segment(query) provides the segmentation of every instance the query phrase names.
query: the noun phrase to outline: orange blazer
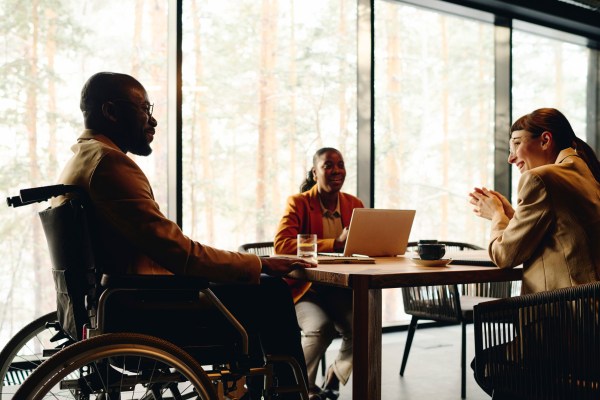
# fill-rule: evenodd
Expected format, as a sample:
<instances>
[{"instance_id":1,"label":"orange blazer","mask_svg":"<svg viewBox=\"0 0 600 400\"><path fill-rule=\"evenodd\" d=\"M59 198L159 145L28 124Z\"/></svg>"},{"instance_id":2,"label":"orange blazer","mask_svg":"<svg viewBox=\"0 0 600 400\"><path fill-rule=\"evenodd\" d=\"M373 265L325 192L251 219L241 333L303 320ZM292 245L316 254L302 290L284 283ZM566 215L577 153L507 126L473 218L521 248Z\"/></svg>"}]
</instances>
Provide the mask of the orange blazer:
<instances>
[{"instance_id":1,"label":"orange blazer","mask_svg":"<svg viewBox=\"0 0 600 400\"><path fill-rule=\"evenodd\" d=\"M297 235L301 233L311 233L316 234L318 239L317 244L319 252L333 252L335 238L323 238L323 217L321 205L318 197L317 185L305 192L288 197L284 214L279 224L274 240L275 254L297 254ZM348 227L354 208L363 208L364 206L361 200L354 196L340 191L339 200L342 226ZM311 283L292 279L285 279L291 288L295 303L303 296L310 287Z\"/></svg>"}]
</instances>

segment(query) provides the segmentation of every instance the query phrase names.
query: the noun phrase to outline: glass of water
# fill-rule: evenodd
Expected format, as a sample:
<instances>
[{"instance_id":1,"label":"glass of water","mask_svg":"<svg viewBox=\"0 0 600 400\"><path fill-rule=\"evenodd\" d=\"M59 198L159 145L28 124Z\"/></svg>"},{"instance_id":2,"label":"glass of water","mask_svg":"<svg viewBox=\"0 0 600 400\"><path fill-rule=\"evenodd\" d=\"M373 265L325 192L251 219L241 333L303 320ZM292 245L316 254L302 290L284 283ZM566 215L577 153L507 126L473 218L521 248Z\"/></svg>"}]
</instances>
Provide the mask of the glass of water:
<instances>
[{"instance_id":1,"label":"glass of water","mask_svg":"<svg viewBox=\"0 0 600 400\"><path fill-rule=\"evenodd\" d=\"M304 258L316 258L317 254L317 234L297 234L297 256Z\"/></svg>"}]
</instances>

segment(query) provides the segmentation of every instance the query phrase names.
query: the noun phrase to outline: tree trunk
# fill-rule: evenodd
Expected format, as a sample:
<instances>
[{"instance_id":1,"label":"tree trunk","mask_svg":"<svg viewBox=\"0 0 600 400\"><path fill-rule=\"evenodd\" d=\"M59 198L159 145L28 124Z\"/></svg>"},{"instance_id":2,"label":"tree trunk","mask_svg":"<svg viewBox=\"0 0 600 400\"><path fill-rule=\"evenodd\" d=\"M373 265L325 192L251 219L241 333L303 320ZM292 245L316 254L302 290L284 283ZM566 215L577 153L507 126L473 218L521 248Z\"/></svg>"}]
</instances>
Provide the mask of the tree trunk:
<instances>
[{"instance_id":1,"label":"tree trunk","mask_svg":"<svg viewBox=\"0 0 600 400\"><path fill-rule=\"evenodd\" d=\"M259 98L258 145L257 152L257 173L256 208L257 214L256 229L256 238L263 238L267 236L264 227L265 216L272 212L274 206L267 196L267 181L274 177L273 171L276 165L275 136L275 116L274 97L276 90L276 78L274 74L276 58L278 0L262 0L261 23L261 42L260 65Z\"/></svg>"},{"instance_id":2,"label":"tree trunk","mask_svg":"<svg viewBox=\"0 0 600 400\"><path fill-rule=\"evenodd\" d=\"M203 217L201 224L206 230L206 239L209 243L213 243L215 239L214 204L214 197L210 191L211 189L204 184L206 182L213 182L214 176L211 160L212 149L211 136L207 117L207 112L203 96L204 69L202 53L202 42L200 20L198 13L197 1L193 1L192 6L193 22L195 57L195 73L194 108L191 127L192 131L191 148L191 158L194 162L199 161L201 168L200 188L204 191L204 196L199 193L197 199L195 189L196 185L192 185L191 191L192 195L191 211L192 215L192 226L194 227L199 223L195 205L201 204ZM196 179L192 180L197 183Z\"/></svg>"},{"instance_id":3,"label":"tree trunk","mask_svg":"<svg viewBox=\"0 0 600 400\"><path fill-rule=\"evenodd\" d=\"M443 135L442 148L442 177L441 188L450 188L448 167L450 159L449 132L449 94L448 75L450 70L448 48L448 37L446 21L446 16L440 15L440 24L442 51L442 82L441 86L442 100L442 131ZM448 205L449 201L448 196L448 191L445 191L443 196L440 199L440 209L441 213L440 220L441 231L439 233L439 237L448 237Z\"/></svg>"},{"instance_id":4,"label":"tree trunk","mask_svg":"<svg viewBox=\"0 0 600 400\"><path fill-rule=\"evenodd\" d=\"M347 66L343 58L339 58L338 71L339 71L338 90L338 102L339 124L340 146L339 150L345 155L347 150L344 145L348 142L346 139L350 133L348 130L348 106L346 98L346 82L341 78L345 76L344 72ZM338 41L338 54L344 54L344 42L347 36L347 30L345 14L346 12L346 0L340 0L340 6L337 33Z\"/></svg>"},{"instance_id":5,"label":"tree trunk","mask_svg":"<svg viewBox=\"0 0 600 400\"><path fill-rule=\"evenodd\" d=\"M385 184L386 191L388 198L388 204L397 204L401 201L400 197L402 192L400 182L402 178L401 173L398 167L400 155L403 151L403 141L395 138L402 132L403 112L401 104L402 92L402 85L401 81L402 73L402 66L400 61L402 57L399 34L402 30L394 24L401 20L398 14L400 8L396 5L390 5L386 13L389 17L387 24L389 28L387 31L387 60L386 67L387 71L385 77L388 96L389 131L387 135L387 142L382 149L385 154L385 169L387 178Z\"/></svg>"},{"instance_id":6,"label":"tree trunk","mask_svg":"<svg viewBox=\"0 0 600 400\"><path fill-rule=\"evenodd\" d=\"M297 71L296 61L297 51L295 33L295 11L294 13L295 4L294 0L290 0L290 37L289 46L290 50L289 61L289 67L288 84L291 89L290 100L290 113L288 121L288 127L289 164L291 173L287 183L281 187L289 187L285 193L291 194L297 192L299 184L302 182L305 172L300 170L297 175L295 174L298 169L297 157L296 140L297 131L296 127L297 113L296 105ZM278 207L276 210L280 209L282 203L277 195L274 200Z\"/></svg>"},{"instance_id":7,"label":"tree trunk","mask_svg":"<svg viewBox=\"0 0 600 400\"><path fill-rule=\"evenodd\" d=\"M143 7L144 5L143 0L136 0L134 13L133 17L134 29L134 33L132 39L132 45L131 60L132 64L131 69L131 75L136 78L139 77L140 69L140 60L138 52L136 50L141 42L142 43L141 37L143 18Z\"/></svg>"},{"instance_id":8,"label":"tree trunk","mask_svg":"<svg viewBox=\"0 0 600 400\"><path fill-rule=\"evenodd\" d=\"M26 102L25 117L28 141L29 175L31 186L39 186L40 174L39 161L37 155L37 145L38 147L37 135L38 85L39 81L38 70L38 49L37 51L39 36L39 8L37 0L33 0L30 4L31 10L31 20L32 32L28 52L29 70L27 74L29 79L26 88ZM34 311L35 315L41 314L43 307L43 289L46 285L45 276L43 269L48 267L41 262L42 258L40 252L39 246L33 246L33 258L34 280L33 284L34 302ZM43 243L43 239L41 233L40 224L32 216L32 243Z\"/></svg>"}]
</instances>

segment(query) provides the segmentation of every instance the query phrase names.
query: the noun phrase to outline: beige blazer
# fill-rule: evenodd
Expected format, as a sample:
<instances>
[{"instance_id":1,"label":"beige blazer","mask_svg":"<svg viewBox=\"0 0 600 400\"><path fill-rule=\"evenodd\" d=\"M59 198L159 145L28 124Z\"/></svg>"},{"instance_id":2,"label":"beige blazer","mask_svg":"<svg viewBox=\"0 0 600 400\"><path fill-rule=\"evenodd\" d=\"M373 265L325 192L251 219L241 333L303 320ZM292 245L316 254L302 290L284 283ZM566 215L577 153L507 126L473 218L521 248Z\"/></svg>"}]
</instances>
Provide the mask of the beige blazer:
<instances>
[{"instance_id":1,"label":"beige blazer","mask_svg":"<svg viewBox=\"0 0 600 400\"><path fill-rule=\"evenodd\" d=\"M77 185L85 189L92 201L97 218L99 246L104 265L108 272L148 274L178 274L203 277L214 282L239 282L258 283L261 270L261 262L257 256L215 249L192 240L183 234L178 225L165 217L156 202L148 179L136 163L105 136L86 129L72 148L73 155L66 165L59 179L59 183ZM53 205L58 204L62 199L57 199Z\"/></svg>"},{"instance_id":2,"label":"beige blazer","mask_svg":"<svg viewBox=\"0 0 600 400\"><path fill-rule=\"evenodd\" d=\"M600 186L585 163L577 154L575 150L569 148L560 152L555 164L546 165L531 169L521 176L518 187L518 201L514 216L510 221L506 217L492 220L491 241L489 245L489 254L500 268L511 268L523 263L524 271L523 275L522 294L531 293L578 285L599 280L600 276Z\"/></svg>"}]
</instances>

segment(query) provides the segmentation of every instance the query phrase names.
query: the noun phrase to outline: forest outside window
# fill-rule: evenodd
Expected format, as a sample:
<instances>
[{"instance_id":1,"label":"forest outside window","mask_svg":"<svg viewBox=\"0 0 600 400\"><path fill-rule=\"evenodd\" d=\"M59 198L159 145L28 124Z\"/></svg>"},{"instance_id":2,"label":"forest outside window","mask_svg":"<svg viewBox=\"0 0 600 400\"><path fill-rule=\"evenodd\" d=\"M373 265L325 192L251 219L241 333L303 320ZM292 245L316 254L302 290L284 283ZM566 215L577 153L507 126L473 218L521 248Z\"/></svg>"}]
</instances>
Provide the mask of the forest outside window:
<instances>
[{"instance_id":1,"label":"forest outside window","mask_svg":"<svg viewBox=\"0 0 600 400\"><path fill-rule=\"evenodd\" d=\"M157 133L152 144L153 154L148 157L135 157L152 183L155 195L163 210L167 212L167 136L175 132L167 132L167 23L168 11L166 2L137 2L113 0L93 1L66 0L59 2L26 2L9 0L0 3L0 17L4 28L0 66L0 132L4 139L0 144L0 191L5 197L18 194L19 189L55 183L63 166L72 154L70 148L83 130L83 120L79 105L80 91L85 81L95 72L110 71L132 74L142 82L155 106L153 115L158 121ZM44 204L18 208L0 207L0 274L3 278L0 282L0 348L22 327L34 319L56 308L54 288L46 242L36 213Z\"/></svg>"},{"instance_id":2,"label":"forest outside window","mask_svg":"<svg viewBox=\"0 0 600 400\"><path fill-rule=\"evenodd\" d=\"M283 214L286 198L296 193L312 164L312 156L317 149L325 146L338 148L344 155L348 175L342 190L356 194L356 145L357 141L356 114L356 2L347 0L271 0L259 2L248 0L184 1L183 23L183 229L190 236L204 243L233 250L243 243L273 240L277 224Z\"/></svg>"},{"instance_id":3,"label":"forest outside window","mask_svg":"<svg viewBox=\"0 0 600 400\"><path fill-rule=\"evenodd\" d=\"M488 235L488 225L481 219L474 216L466 200L471 189L477 186L493 187L494 169L493 153L494 97L494 25L396 2L378 1L376 5L375 100L375 208L417 209L410 240L431 239L460 241L485 246ZM400 290L384 291L384 320L395 321L404 319Z\"/></svg>"}]
</instances>

